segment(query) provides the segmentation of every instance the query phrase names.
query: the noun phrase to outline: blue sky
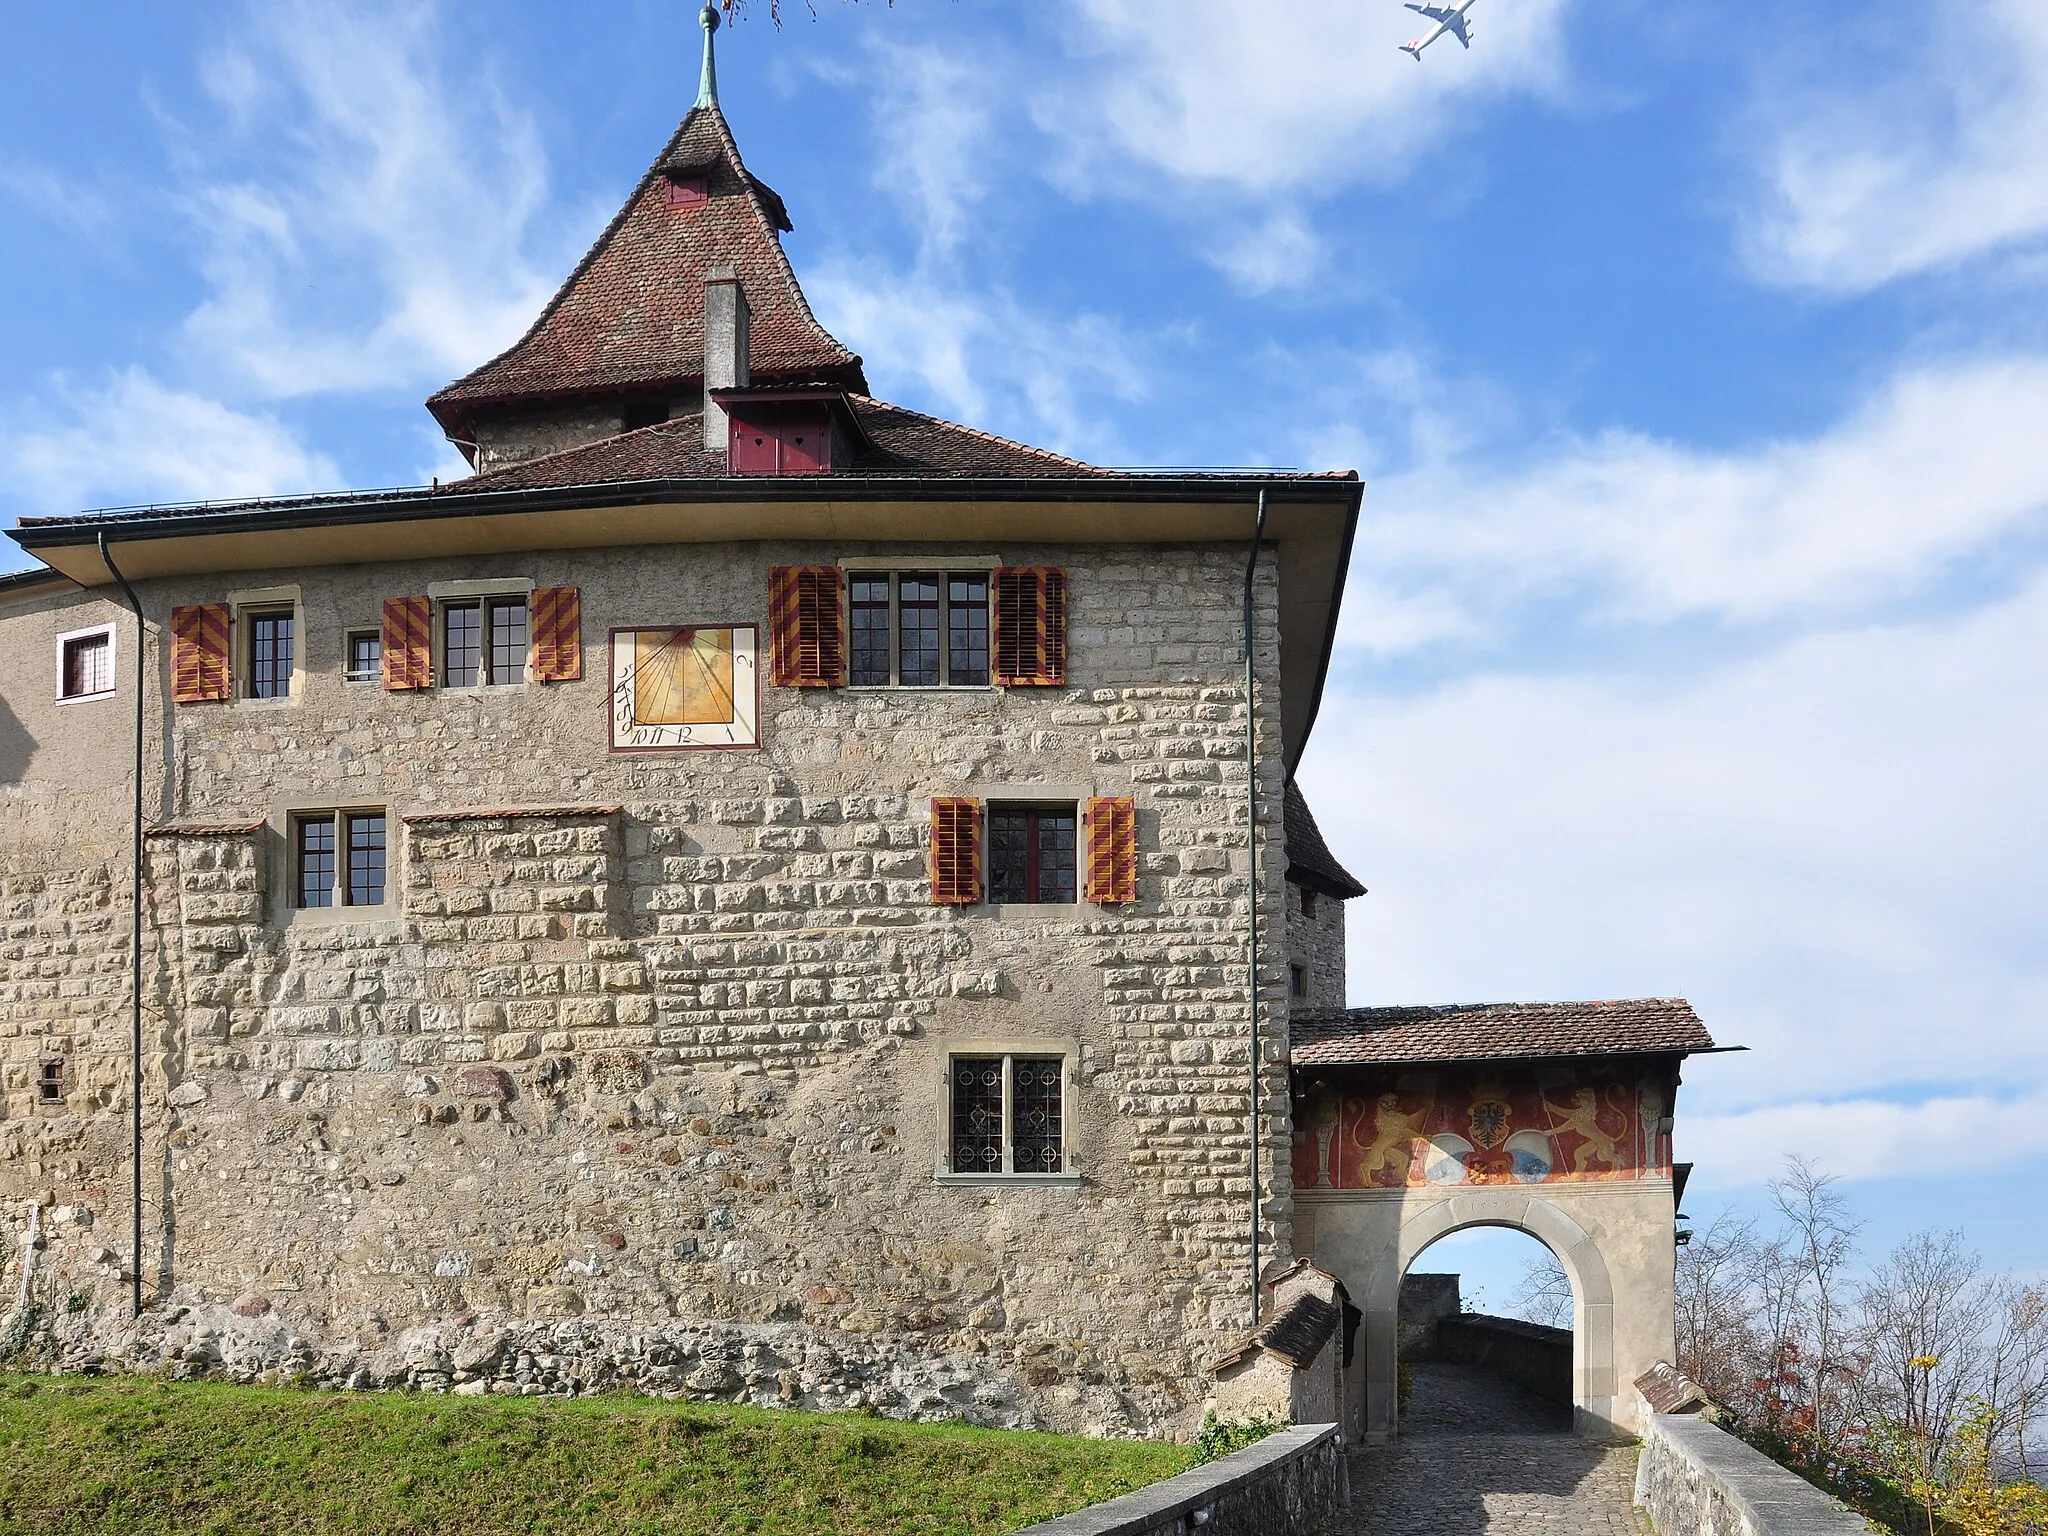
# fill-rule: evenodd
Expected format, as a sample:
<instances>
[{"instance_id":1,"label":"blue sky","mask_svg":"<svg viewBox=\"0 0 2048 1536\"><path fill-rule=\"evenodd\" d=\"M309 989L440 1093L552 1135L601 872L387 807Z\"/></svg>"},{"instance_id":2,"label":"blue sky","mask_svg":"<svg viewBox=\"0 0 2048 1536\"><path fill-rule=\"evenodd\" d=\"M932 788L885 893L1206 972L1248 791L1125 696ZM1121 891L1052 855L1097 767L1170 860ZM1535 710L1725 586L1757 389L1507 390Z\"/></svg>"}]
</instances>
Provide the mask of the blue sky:
<instances>
[{"instance_id":1,"label":"blue sky","mask_svg":"<svg viewBox=\"0 0 2048 1536\"><path fill-rule=\"evenodd\" d=\"M2041 935L2048 858L2048 11L2033 0L1900 0L1743 16L1695 0L1479 0L1474 49L1398 54L1416 19L1390 0L1050 0L795 6L779 31L757 7L720 39L725 104L748 162L792 207L791 253L816 307L888 398L1105 463L1358 467L1369 492L1329 699L1303 777L1334 845L1373 890L1351 910L1355 1002L1686 994L1738 1055L1694 1062L1681 1106L1680 1149L1701 1164L1694 1212L1754 1197L1784 1152L1803 1152L1849 1178L1878 1248L1917 1225L1960 1224L1997 1265L2048 1271L2048 958ZM0 82L0 517L148 500L411 483L459 471L419 401L516 335L614 209L694 96L698 32L689 6L315 0L293 7L159 3L19 10Z\"/></svg>"}]
</instances>

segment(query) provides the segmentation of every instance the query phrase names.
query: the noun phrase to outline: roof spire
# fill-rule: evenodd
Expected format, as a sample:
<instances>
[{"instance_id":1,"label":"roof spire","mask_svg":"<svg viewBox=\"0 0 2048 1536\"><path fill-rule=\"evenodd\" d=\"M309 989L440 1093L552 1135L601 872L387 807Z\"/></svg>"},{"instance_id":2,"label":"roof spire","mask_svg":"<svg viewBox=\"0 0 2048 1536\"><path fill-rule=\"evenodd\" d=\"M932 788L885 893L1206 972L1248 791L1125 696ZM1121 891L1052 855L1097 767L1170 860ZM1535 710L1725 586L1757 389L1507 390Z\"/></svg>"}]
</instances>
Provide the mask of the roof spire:
<instances>
[{"instance_id":1,"label":"roof spire","mask_svg":"<svg viewBox=\"0 0 2048 1536\"><path fill-rule=\"evenodd\" d=\"M720 14L717 4L706 1L699 18L705 34L702 68L699 93L695 107L714 107L718 105L715 53L713 38L720 24Z\"/></svg>"}]
</instances>

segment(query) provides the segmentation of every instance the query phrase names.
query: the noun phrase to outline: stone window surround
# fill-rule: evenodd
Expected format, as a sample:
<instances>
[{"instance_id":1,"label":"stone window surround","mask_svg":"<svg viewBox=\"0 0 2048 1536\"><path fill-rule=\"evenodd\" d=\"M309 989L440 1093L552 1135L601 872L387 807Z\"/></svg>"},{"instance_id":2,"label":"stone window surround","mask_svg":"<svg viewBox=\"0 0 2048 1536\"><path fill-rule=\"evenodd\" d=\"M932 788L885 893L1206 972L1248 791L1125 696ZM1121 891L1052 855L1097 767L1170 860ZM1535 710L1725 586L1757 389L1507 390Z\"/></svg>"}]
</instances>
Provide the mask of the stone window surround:
<instances>
[{"instance_id":1,"label":"stone window surround","mask_svg":"<svg viewBox=\"0 0 2048 1536\"><path fill-rule=\"evenodd\" d=\"M884 572L892 578L891 615L891 653L893 659L897 642L893 578L906 574L935 576L942 581L953 571L993 571L1006 563L1003 556L992 554L949 556L942 560L923 560L883 554L865 557L843 557L836 562L841 570L845 593L846 654L849 668L851 664L851 578L854 572ZM953 684L945 680L943 676L937 685L907 685L896 682L877 684L847 684L848 691L862 693L880 692L901 693L989 693L1002 691L993 684ZM993 644L993 598L990 594L990 637ZM942 622L941 632L943 648L946 629ZM892 659L892 673L897 669Z\"/></svg>"},{"instance_id":2,"label":"stone window surround","mask_svg":"<svg viewBox=\"0 0 2048 1536\"><path fill-rule=\"evenodd\" d=\"M263 588L231 590L226 598L231 620L231 660L232 706L237 709L262 710L298 707L303 701L304 692L306 635L301 588L296 584ZM245 691L252 669L248 619L258 614L289 609L292 618L293 664L287 695L274 698L252 698Z\"/></svg>"},{"instance_id":3,"label":"stone window surround","mask_svg":"<svg viewBox=\"0 0 2048 1536\"><path fill-rule=\"evenodd\" d=\"M508 692L525 688L531 678L531 601L537 582L530 578L478 578L429 583L427 591L432 607L430 642L435 691L460 695ZM454 687L438 681L444 676L445 608L451 603L475 601L487 604L492 598L520 597L529 605L529 659L518 680ZM488 653L489 635L486 625L482 642Z\"/></svg>"},{"instance_id":4,"label":"stone window surround","mask_svg":"<svg viewBox=\"0 0 2048 1536\"><path fill-rule=\"evenodd\" d=\"M57 677L55 702L59 706L102 701L114 698L119 690L119 643L116 623L110 621L60 633L55 638L56 672ZM102 635L107 639L107 664L111 686L104 691L67 696L64 692L66 647L73 641L90 639Z\"/></svg>"},{"instance_id":5,"label":"stone window surround","mask_svg":"<svg viewBox=\"0 0 2048 1536\"><path fill-rule=\"evenodd\" d=\"M986 814L991 804L1021 806L1073 806L1078 817L1081 807L1090 799L1113 793L1080 781L1029 783L1004 781L970 780L951 793L980 800L983 814L982 862L983 890L987 892ZM951 909L962 915L1010 921L1062 921L1096 920L1116 909L1093 905L1080 895L1085 871L1078 866L1086 858L1085 835L1077 826L1077 900L1072 903L998 903L987 901ZM929 823L930 814L927 802L924 819Z\"/></svg>"},{"instance_id":6,"label":"stone window surround","mask_svg":"<svg viewBox=\"0 0 2048 1536\"><path fill-rule=\"evenodd\" d=\"M1077 1188L1084 1182L1074 1155L1072 1128L1081 1047L1077 1040L1021 1036L996 1036L946 1041L941 1051L937 1083L934 1179L940 1185L991 1188ZM951 1171L953 1062L956 1057L996 1057L1058 1058L1061 1062L1061 1172L1056 1174L980 1173L957 1174ZM1006 1104L1005 1137L1009 1135Z\"/></svg>"},{"instance_id":7,"label":"stone window surround","mask_svg":"<svg viewBox=\"0 0 2048 1536\"><path fill-rule=\"evenodd\" d=\"M268 877L272 926L282 929L305 929L351 923L396 922L402 915L401 895L402 839L409 833L397 804L337 801L332 798L290 797L276 801L265 819L264 840L268 846L261 864ZM375 906L300 907L295 904L296 882L295 847L292 833L295 818L307 814L344 814L382 813L386 819L386 878L383 902Z\"/></svg>"}]
</instances>

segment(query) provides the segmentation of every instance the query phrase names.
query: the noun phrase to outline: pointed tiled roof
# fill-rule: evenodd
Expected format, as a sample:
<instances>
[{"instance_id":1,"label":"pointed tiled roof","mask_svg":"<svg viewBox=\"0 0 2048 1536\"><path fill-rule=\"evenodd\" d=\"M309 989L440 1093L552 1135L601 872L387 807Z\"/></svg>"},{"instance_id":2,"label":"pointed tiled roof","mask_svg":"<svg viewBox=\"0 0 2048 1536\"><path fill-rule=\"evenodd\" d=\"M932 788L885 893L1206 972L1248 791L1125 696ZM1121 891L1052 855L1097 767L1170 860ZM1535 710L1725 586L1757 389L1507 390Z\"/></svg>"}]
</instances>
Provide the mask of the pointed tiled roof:
<instances>
[{"instance_id":1,"label":"pointed tiled roof","mask_svg":"<svg viewBox=\"0 0 2048 1536\"><path fill-rule=\"evenodd\" d=\"M807 380L866 390L860 359L824 330L810 310L779 239L790 224L780 197L746 170L721 109L715 104L693 108L620 210L526 334L508 350L431 397L427 405L451 433L489 407L586 394L662 388L702 377L704 281L709 271L730 267L741 279L750 307L750 365L755 381ZM670 178L704 180L708 200L671 206Z\"/></svg>"},{"instance_id":2,"label":"pointed tiled roof","mask_svg":"<svg viewBox=\"0 0 2048 1536\"><path fill-rule=\"evenodd\" d=\"M1285 848L1288 861L1287 878L1339 899L1349 899L1366 894L1366 888L1349 873L1329 849L1298 785L1290 778L1286 784L1284 807Z\"/></svg>"}]
</instances>

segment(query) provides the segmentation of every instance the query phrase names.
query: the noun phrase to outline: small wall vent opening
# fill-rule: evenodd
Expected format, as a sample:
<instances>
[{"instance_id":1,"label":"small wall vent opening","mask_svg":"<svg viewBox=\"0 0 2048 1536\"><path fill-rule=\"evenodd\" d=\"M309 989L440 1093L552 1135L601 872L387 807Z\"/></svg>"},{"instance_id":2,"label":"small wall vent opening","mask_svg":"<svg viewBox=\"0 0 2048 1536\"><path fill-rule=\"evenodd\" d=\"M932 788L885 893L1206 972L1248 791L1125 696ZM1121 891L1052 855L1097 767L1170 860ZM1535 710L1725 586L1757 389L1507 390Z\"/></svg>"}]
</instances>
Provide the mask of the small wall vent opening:
<instances>
[{"instance_id":1,"label":"small wall vent opening","mask_svg":"<svg viewBox=\"0 0 2048 1536\"><path fill-rule=\"evenodd\" d=\"M1296 964L1289 967L1289 995L1296 999L1306 998L1308 994L1308 973L1304 966Z\"/></svg>"},{"instance_id":2,"label":"small wall vent opening","mask_svg":"<svg viewBox=\"0 0 2048 1536\"><path fill-rule=\"evenodd\" d=\"M45 1104L62 1104L64 1097L65 1063L61 1060L47 1060L40 1065L37 1081L38 1102Z\"/></svg>"}]
</instances>

